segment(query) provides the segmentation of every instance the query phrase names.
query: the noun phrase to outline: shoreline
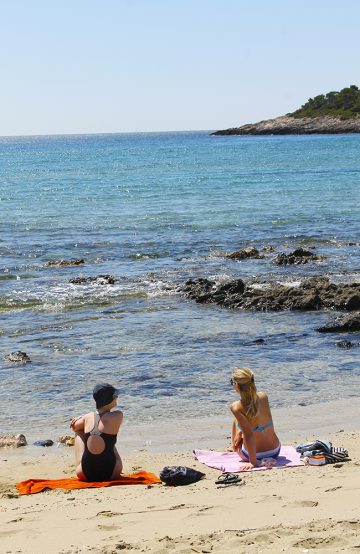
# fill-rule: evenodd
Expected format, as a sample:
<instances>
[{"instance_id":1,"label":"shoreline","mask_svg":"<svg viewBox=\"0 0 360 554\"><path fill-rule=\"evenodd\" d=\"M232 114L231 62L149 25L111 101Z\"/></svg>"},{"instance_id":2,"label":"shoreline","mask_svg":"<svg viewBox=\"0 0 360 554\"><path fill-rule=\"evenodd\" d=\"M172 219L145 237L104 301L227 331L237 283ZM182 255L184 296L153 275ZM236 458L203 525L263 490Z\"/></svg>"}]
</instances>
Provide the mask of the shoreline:
<instances>
[{"instance_id":1,"label":"shoreline","mask_svg":"<svg viewBox=\"0 0 360 554\"><path fill-rule=\"evenodd\" d=\"M231 428L231 414L225 405L224 416L212 415L207 418L202 417L192 421L190 426L187 418L182 419L178 418L146 422L140 425L128 421L125 411L124 423L118 436L117 446L120 452L129 454L140 451L145 451L154 453L171 451L186 452L195 448L208 449L222 449L228 444ZM338 432L351 432L356 430L360 419L360 401L357 397L303 406L271 408L276 430L282 442L293 442L304 437L316 435L320 438ZM13 452L21 457L26 456L32 456L36 458L51 451L55 454L73 448L57 443L59 435L72 434L69 428L65 427L57 429L55 433L29 433L23 431L29 445L17 448L0 448L0 454ZM32 445L37 440L51 438L54 442L54 446L45 448Z\"/></svg>"}]
</instances>

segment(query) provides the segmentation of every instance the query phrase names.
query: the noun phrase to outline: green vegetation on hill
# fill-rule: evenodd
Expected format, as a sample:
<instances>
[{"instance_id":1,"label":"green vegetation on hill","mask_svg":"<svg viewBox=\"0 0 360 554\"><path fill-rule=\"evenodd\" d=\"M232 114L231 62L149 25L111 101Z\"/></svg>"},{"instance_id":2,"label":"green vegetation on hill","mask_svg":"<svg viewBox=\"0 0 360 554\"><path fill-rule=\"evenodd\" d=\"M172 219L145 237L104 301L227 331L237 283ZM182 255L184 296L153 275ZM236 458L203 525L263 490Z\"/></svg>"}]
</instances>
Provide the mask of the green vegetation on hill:
<instances>
[{"instance_id":1,"label":"green vegetation on hill","mask_svg":"<svg viewBox=\"0 0 360 554\"><path fill-rule=\"evenodd\" d=\"M339 92L333 91L324 95L322 94L309 99L302 107L289 115L295 118L311 117L312 118L328 115L333 116L338 116L344 119L352 118L360 116L360 91L358 87L354 85L352 85L343 89Z\"/></svg>"}]
</instances>

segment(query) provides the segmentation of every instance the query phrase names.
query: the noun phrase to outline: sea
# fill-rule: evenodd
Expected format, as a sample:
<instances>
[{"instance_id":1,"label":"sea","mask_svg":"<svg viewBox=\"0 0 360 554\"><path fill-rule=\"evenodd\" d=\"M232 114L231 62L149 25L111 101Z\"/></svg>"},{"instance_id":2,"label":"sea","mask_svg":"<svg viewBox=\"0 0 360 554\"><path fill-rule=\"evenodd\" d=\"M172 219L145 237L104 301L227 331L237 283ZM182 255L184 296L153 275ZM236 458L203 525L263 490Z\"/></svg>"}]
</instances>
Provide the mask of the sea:
<instances>
[{"instance_id":1,"label":"sea","mask_svg":"<svg viewBox=\"0 0 360 554\"><path fill-rule=\"evenodd\" d=\"M325 275L335 282L360 282L360 135L273 136L263 137L215 137L206 132L157 133L16 137L0 137L0 432L16 432L38 438L50 438L67 432L70 418L93 409L92 389L98 382L109 382L120 389L119 405L129 423L158 429L159 436L180 420L193 431L198 422L229 415L229 403L236 399L229 381L233 367L246 365L254 370L258 388L267 391L273 407L292 411L323 402L342 401L344 406L356 401L360 385L359 335L320 334L315 329L340 314L333 312L248 312L198 304L181 296L177 288L188 279L204 277L222 282L238 277L259 287L272 282L296 284L306 276ZM301 246L326 258L320 262L282 267L273 264L275 255ZM253 245L266 256L262 259L230 260L225 254ZM115 284L70 284L70 278L112 274ZM26 352L32 361L24 364L7 361L4 356L18 350ZM84 258L84 265L55 267L48 262ZM354 348L339 348L339 340L352 340Z\"/></svg>"}]
</instances>

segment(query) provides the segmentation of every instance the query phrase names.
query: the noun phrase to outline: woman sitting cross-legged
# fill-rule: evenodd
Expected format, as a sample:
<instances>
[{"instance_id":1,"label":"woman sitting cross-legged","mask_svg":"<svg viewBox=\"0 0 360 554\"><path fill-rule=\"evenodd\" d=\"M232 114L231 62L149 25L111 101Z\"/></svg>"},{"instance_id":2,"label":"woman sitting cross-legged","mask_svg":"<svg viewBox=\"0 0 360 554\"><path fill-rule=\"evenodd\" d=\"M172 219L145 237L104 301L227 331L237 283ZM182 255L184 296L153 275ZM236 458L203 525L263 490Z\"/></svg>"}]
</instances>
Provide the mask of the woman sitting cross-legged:
<instances>
[{"instance_id":1,"label":"woman sitting cross-legged","mask_svg":"<svg viewBox=\"0 0 360 554\"><path fill-rule=\"evenodd\" d=\"M253 372L247 368L237 368L233 370L231 383L235 390L240 395L240 399L232 403L230 408L235 418L232 429L232 442L230 450L237 452L243 461L248 463L242 467L242 470L248 470L261 465L261 460L265 458L277 458L280 451L281 445L274 428L268 397L265 392L258 392L256 388Z\"/></svg>"},{"instance_id":2,"label":"woman sitting cross-legged","mask_svg":"<svg viewBox=\"0 0 360 554\"><path fill-rule=\"evenodd\" d=\"M96 403L96 411L88 413L80 417L72 419L70 426L76 434L75 441L75 451L76 473L78 479L89 482L114 480L120 477L123 465L119 454L115 446L118 432L123 420L123 412L111 410L116 407L119 391L108 383L96 385L93 391L93 397Z\"/></svg>"}]
</instances>

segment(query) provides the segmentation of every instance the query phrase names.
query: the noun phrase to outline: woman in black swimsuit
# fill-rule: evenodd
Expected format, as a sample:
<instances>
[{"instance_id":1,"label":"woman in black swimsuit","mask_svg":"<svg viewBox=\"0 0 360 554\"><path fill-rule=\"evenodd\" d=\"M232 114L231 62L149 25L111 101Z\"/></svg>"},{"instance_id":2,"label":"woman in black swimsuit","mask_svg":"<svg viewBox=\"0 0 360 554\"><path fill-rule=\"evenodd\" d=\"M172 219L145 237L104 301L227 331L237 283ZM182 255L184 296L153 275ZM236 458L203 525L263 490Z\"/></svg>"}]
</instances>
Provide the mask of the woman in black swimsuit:
<instances>
[{"instance_id":1,"label":"woman in black swimsuit","mask_svg":"<svg viewBox=\"0 0 360 554\"><path fill-rule=\"evenodd\" d=\"M96 412L91 412L71 421L70 426L76 434L75 443L76 474L79 479L85 481L104 481L118 479L122 470L122 461L115 446L118 432L123 420L123 413L119 411L110 411L117 406L117 398L120 392L108 383L96 385L93 391L93 396L96 403Z\"/></svg>"}]
</instances>

